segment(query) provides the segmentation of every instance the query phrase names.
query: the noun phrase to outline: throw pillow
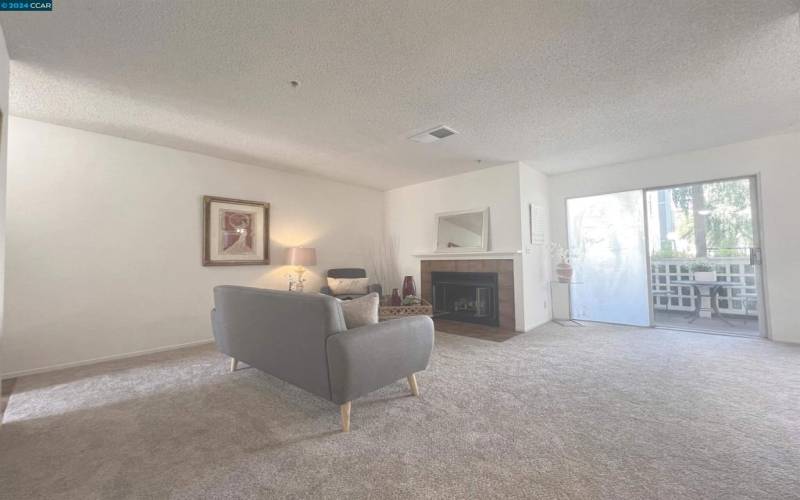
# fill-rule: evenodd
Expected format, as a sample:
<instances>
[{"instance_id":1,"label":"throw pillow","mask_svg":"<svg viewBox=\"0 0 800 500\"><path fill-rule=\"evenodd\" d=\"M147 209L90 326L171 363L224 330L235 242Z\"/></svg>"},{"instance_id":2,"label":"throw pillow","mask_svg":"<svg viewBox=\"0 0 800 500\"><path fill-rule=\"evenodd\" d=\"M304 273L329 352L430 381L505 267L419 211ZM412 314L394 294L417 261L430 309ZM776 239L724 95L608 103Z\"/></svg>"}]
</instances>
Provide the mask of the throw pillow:
<instances>
[{"instance_id":1,"label":"throw pillow","mask_svg":"<svg viewBox=\"0 0 800 500\"><path fill-rule=\"evenodd\" d=\"M368 289L368 278L354 278L350 279L342 278L332 278L328 277L327 279L328 287L330 288L333 295L367 294Z\"/></svg>"},{"instance_id":2,"label":"throw pillow","mask_svg":"<svg viewBox=\"0 0 800 500\"><path fill-rule=\"evenodd\" d=\"M359 328L357 327L378 323L379 298L378 294L373 292L365 296L345 301L341 301L341 307L343 312L346 325L348 329Z\"/></svg>"}]
</instances>

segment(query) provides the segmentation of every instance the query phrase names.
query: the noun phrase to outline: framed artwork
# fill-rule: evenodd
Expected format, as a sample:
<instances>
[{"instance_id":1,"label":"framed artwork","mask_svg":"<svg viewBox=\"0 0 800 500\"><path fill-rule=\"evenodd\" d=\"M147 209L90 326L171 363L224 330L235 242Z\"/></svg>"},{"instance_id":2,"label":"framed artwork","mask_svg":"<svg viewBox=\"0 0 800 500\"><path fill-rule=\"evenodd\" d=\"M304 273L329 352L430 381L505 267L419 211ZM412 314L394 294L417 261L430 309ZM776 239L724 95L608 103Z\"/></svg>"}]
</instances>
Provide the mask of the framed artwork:
<instances>
[{"instance_id":1,"label":"framed artwork","mask_svg":"<svg viewBox=\"0 0 800 500\"><path fill-rule=\"evenodd\" d=\"M545 227L547 214L546 209L542 206L532 204L528 204L528 209L529 227L530 243L533 245L540 246L544 245L545 235Z\"/></svg>"},{"instance_id":2,"label":"framed artwork","mask_svg":"<svg viewBox=\"0 0 800 500\"><path fill-rule=\"evenodd\" d=\"M207 196L203 196L204 212L203 266L240 265L269 265L269 203Z\"/></svg>"}]
</instances>

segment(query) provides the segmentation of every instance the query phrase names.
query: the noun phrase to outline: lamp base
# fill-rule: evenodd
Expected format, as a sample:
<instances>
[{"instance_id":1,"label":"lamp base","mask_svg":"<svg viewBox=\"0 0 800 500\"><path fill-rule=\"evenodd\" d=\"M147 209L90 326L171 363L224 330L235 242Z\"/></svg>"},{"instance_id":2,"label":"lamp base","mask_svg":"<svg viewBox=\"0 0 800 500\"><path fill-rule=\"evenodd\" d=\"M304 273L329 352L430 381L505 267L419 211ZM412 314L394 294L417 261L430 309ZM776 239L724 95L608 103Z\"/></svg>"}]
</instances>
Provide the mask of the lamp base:
<instances>
[{"instance_id":1,"label":"lamp base","mask_svg":"<svg viewBox=\"0 0 800 500\"><path fill-rule=\"evenodd\" d=\"M294 285L294 291L299 292L304 292L304 282L306 281L303 275L305 273L305 269L302 267L297 267L296 270L297 276L297 280Z\"/></svg>"}]
</instances>

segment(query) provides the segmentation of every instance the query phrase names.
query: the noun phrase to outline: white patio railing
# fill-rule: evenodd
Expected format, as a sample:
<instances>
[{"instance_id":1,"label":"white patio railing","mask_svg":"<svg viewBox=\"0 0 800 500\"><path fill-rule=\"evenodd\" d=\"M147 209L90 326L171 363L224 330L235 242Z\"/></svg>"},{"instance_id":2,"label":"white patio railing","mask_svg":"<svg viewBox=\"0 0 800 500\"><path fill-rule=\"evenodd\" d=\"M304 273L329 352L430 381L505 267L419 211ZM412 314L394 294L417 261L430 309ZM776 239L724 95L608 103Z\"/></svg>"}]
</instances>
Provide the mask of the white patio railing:
<instances>
[{"instance_id":1,"label":"white patio railing","mask_svg":"<svg viewBox=\"0 0 800 500\"><path fill-rule=\"evenodd\" d=\"M714 257L701 259L716 266L717 281L727 282L728 286L720 288L718 292L717 303L720 312L724 314L757 316L758 312L758 298L755 269L747 257ZM695 291L693 286L674 282L692 280L691 267L697 260L681 258L654 259L651 262L652 287L654 308L658 310L677 311L693 311L695 307Z\"/></svg>"}]
</instances>

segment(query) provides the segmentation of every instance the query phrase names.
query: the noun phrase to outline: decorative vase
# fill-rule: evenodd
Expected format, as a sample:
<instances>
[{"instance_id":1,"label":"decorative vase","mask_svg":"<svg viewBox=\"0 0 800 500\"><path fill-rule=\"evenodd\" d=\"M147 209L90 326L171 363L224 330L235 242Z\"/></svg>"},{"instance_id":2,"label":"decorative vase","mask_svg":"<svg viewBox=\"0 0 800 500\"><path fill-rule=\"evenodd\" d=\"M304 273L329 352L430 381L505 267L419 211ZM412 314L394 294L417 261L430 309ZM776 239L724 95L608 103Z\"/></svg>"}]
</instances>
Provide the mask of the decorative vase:
<instances>
[{"instance_id":1,"label":"decorative vase","mask_svg":"<svg viewBox=\"0 0 800 500\"><path fill-rule=\"evenodd\" d=\"M564 262L560 262L556 267L556 273L559 283L567 283L571 282L573 274L573 269L571 265Z\"/></svg>"},{"instance_id":2,"label":"decorative vase","mask_svg":"<svg viewBox=\"0 0 800 500\"><path fill-rule=\"evenodd\" d=\"M392 295L390 301L390 305L393 306L398 306L402 305L402 300L400 296L397 288L393 288Z\"/></svg>"},{"instance_id":3,"label":"decorative vase","mask_svg":"<svg viewBox=\"0 0 800 500\"><path fill-rule=\"evenodd\" d=\"M403 281L402 292L402 298L409 296L416 296L416 289L414 280L413 276L405 276Z\"/></svg>"}]
</instances>

